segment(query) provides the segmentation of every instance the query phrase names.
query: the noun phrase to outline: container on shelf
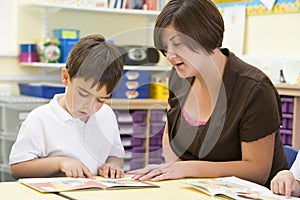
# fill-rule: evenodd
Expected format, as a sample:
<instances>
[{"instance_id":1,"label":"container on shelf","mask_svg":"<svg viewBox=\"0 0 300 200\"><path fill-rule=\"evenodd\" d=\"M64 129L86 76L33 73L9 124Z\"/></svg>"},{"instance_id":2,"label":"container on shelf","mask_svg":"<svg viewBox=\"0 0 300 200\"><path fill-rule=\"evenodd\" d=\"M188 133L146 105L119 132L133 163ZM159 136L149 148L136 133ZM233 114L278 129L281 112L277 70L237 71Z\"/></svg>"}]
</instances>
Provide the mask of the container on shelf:
<instances>
[{"instance_id":1,"label":"container on shelf","mask_svg":"<svg viewBox=\"0 0 300 200\"><path fill-rule=\"evenodd\" d=\"M24 121L31 110L35 108L48 102L49 102L49 100L40 98L23 96L5 96L7 97L2 96L1 98L0 96L0 129L3 133L12 135L16 135L22 122Z\"/></svg>"},{"instance_id":2,"label":"container on shelf","mask_svg":"<svg viewBox=\"0 0 300 200\"><path fill-rule=\"evenodd\" d=\"M293 127L293 114L289 114L283 113L282 125L282 129L290 129L290 131Z\"/></svg>"},{"instance_id":3,"label":"container on shelf","mask_svg":"<svg viewBox=\"0 0 300 200\"><path fill-rule=\"evenodd\" d=\"M293 97L281 97L280 100L281 98L282 108L282 112L285 113L293 113L294 105L294 101Z\"/></svg>"},{"instance_id":4,"label":"container on shelf","mask_svg":"<svg viewBox=\"0 0 300 200\"><path fill-rule=\"evenodd\" d=\"M282 137L282 143L285 145L292 145L292 130L282 129L280 129L281 139Z\"/></svg>"},{"instance_id":5,"label":"container on shelf","mask_svg":"<svg viewBox=\"0 0 300 200\"><path fill-rule=\"evenodd\" d=\"M147 124L144 121L143 123L139 123L125 124L119 124L119 131L121 135L130 135L141 136L141 137L145 135L145 132Z\"/></svg>"},{"instance_id":6,"label":"container on shelf","mask_svg":"<svg viewBox=\"0 0 300 200\"><path fill-rule=\"evenodd\" d=\"M10 167L7 165L0 164L0 171L1 175L0 177L0 181L5 182L17 181L16 180L15 178L11 176L10 171Z\"/></svg>"},{"instance_id":7,"label":"container on shelf","mask_svg":"<svg viewBox=\"0 0 300 200\"><path fill-rule=\"evenodd\" d=\"M44 83L19 83L20 94L25 95L43 98L47 98L49 99L53 98L54 95L60 93L64 93L65 91L65 86L56 84Z\"/></svg>"},{"instance_id":8,"label":"container on shelf","mask_svg":"<svg viewBox=\"0 0 300 200\"><path fill-rule=\"evenodd\" d=\"M125 70L124 69L123 75L120 82L118 86L115 90L112 95L113 98L124 98L129 99L148 98L149 96L149 73L150 72L146 71Z\"/></svg>"},{"instance_id":9,"label":"container on shelf","mask_svg":"<svg viewBox=\"0 0 300 200\"><path fill-rule=\"evenodd\" d=\"M64 28L60 29L54 29L53 32L55 38L62 39L79 39L80 37L80 30L74 29L69 29Z\"/></svg>"},{"instance_id":10,"label":"container on shelf","mask_svg":"<svg viewBox=\"0 0 300 200\"><path fill-rule=\"evenodd\" d=\"M153 122L166 122L167 118L167 115L165 110L150 110L150 121Z\"/></svg>"},{"instance_id":11,"label":"container on shelf","mask_svg":"<svg viewBox=\"0 0 300 200\"><path fill-rule=\"evenodd\" d=\"M19 63L20 62L36 62L38 60L38 56L36 48L36 44L20 44Z\"/></svg>"},{"instance_id":12,"label":"container on shelf","mask_svg":"<svg viewBox=\"0 0 300 200\"><path fill-rule=\"evenodd\" d=\"M1 155L0 159L1 157L0 163L5 164L3 165L8 165L9 163L9 157L11 150L12 146L16 140L17 135L9 135L5 133L0 133L0 139Z\"/></svg>"},{"instance_id":13,"label":"container on shelf","mask_svg":"<svg viewBox=\"0 0 300 200\"><path fill-rule=\"evenodd\" d=\"M165 125L165 122L151 122L150 125L150 135L153 136L158 135L158 136L163 134Z\"/></svg>"}]
</instances>

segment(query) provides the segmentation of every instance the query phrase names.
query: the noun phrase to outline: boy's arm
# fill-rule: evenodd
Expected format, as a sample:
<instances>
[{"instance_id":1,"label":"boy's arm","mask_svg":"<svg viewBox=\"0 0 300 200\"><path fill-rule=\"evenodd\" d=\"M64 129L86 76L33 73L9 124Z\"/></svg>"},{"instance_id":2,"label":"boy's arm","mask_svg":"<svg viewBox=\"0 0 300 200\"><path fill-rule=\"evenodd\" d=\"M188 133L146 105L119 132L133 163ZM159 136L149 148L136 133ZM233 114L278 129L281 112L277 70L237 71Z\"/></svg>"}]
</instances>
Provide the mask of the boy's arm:
<instances>
[{"instance_id":1,"label":"boy's arm","mask_svg":"<svg viewBox=\"0 0 300 200\"><path fill-rule=\"evenodd\" d=\"M86 166L81 162L73 158L67 157L49 157L43 158L35 159L14 164L10 166L12 176L16 178L35 177L47 177L54 176L62 172L68 177L86 177L90 178L93 176Z\"/></svg>"},{"instance_id":2,"label":"boy's arm","mask_svg":"<svg viewBox=\"0 0 300 200\"><path fill-rule=\"evenodd\" d=\"M120 178L124 177L123 166L124 162L122 158L120 158L113 156L109 156L107 159L105 164L99 168L99 175L104 177L107 178Z\"/></svg>"}]
</instances>

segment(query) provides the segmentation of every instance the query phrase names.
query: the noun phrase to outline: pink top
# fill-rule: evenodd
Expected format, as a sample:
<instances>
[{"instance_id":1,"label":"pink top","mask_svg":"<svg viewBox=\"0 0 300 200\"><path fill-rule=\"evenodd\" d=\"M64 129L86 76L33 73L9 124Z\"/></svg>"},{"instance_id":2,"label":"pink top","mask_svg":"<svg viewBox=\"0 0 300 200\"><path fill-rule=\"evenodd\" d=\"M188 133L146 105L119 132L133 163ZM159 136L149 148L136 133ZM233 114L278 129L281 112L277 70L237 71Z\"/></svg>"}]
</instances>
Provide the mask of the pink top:
<instances>
[{"instance_id":1,"label":"pink top","mask_svg":"<svg viewBox=\"0 0 300 200\"><path fill-rule=\"evenodd\" d=\"M182 108L182 110L183 116L188 123L192 126L202 126L206 124L206 121L197 121L191 118L189 114L188 114L184 108Z\"/></svg>"}]
</instances>

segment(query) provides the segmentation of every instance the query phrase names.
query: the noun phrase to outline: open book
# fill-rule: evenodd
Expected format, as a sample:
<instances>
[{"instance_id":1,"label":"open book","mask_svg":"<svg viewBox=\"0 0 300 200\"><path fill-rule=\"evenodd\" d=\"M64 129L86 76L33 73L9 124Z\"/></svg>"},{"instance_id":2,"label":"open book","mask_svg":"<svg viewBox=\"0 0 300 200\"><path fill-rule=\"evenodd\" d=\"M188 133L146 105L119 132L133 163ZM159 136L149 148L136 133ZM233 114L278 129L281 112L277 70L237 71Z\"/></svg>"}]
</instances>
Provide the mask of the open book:
<instances>
[{"instance_id":1,"label":"open book","mask_svg":"<svg viewBox=\"0 0 300 200\"><path fill-rule=\"evenodd\" d=\"M149 183L129 178L113 179L108 179L97 177L91 179L87 178L82 178L60 177L53 178L30 178L18 179L19 182L28 186L41 192L58 192L75 190L92 188L107 189L115 189L136 188L149 188L158 187L160 186Z\"/></svg>"},{"instance_id":2,"label":"open book","mask_svg":"<svg viewBox=\"0 0 300 200\"><path fill-rule=\"evenodd\" d=\"M274 194L267 188L258 184L248 181L235 177L224 177L220 178L206 178L194 180L188 180L183 182L188 184L197 189L211 196L221 196L239 200L249 200L253 199L258 200L280 200L287 199L283 196ZM291 198L289 199L299 199L297 198Z\"/></svg>"}]
</instances>

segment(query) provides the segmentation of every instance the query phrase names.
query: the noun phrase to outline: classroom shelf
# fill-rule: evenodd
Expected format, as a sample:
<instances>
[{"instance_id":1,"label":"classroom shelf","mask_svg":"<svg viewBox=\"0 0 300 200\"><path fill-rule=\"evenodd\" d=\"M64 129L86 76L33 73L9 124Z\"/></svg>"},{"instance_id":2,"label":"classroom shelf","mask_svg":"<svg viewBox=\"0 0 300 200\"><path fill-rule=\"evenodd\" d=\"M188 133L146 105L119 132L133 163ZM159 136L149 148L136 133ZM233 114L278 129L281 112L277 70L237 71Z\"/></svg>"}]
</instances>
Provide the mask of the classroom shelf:
<instances>
[{"instance_id":1,"label":"classroom shelf","mask_svg":"<svg viewBox=\"0 0 300 200\"><path fill-rule=\"evenodd\" d=\"M65 67L65 63L50 63L36 62L26 63L22 62L21 64L20 62L20 66L29 67L44 68L55 69L59 69L63 67ZM125 65L124 68L124 70L129 70L146 71L169 71L171 68L171 66L137 66L133 66Z\"/></svg>"},{"instance_id":2,"label":"classroom shelf","mask_svg":"<svg viewBox=\"0 0 300 200\"><path fill-rule=\"evenodd\" d=\"M157 10L150 10L130 9L125 9L105 8L100 8L84 7L68 5L64 5L47 3L32 3L27 5L27 6L32 7L42 8L50 10L62 10L60 9L69 10L83 11L94 12L112 13L119 14L124 14L139 15L156 16L161 12Z\"/></svg>"}]
</instances>

